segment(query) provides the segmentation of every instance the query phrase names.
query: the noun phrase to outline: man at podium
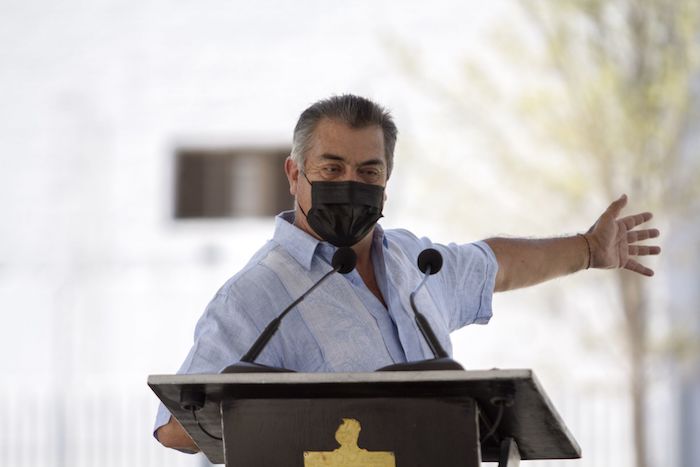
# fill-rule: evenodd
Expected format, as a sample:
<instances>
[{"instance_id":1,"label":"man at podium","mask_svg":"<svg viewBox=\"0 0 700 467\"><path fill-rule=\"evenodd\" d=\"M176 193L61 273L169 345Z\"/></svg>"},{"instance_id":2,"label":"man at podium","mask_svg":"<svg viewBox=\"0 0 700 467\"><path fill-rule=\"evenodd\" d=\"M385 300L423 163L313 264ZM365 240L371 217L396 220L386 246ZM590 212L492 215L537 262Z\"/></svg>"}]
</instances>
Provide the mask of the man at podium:
<instances>
[{"instance_id":1,"label":"man at podium","mask_svg":"<svg viewBox=\"0 0 700 467\"><path fill-rule=\"evenodd\" d=\"M492 238L472 243L440 245L401 229L383 230L378 223L386 197L384 190L392 172L397 129L389 112L368 99L352 95L341 95L318 101L302 113L294 129L292 151L284 166L296 209L277 215L274 236L251 259L247 265L219 289L196 326L194 343L178 373L214 373L239 360L271 320L331 270L331 260L338 247L352 247L357 256L356 268L346 275L334 274L287 315L280 328L256 361L265 365L306 372L341 372L370 371L392 364L433 358L432 352L415 325L408 298L424 276L416 266L416 258L426 247L435 249L443 256L443 267L416 297L416 307L425 315L442 347L451 355L449 333L468 324L486 324L492 315L491 302L493 292L525 287L588 268L623 268L650 277L654 272L636 261L637 256L659 254L659 247L640 245L636 242L659 236L658 229L634 229L651 218L650 212L620 217L627 200L625 195L612 202L586 233L547 239ZM161 404L155 426L155 435L163 445L192 453L197 447Z\"/></svg>"}]
</instances>

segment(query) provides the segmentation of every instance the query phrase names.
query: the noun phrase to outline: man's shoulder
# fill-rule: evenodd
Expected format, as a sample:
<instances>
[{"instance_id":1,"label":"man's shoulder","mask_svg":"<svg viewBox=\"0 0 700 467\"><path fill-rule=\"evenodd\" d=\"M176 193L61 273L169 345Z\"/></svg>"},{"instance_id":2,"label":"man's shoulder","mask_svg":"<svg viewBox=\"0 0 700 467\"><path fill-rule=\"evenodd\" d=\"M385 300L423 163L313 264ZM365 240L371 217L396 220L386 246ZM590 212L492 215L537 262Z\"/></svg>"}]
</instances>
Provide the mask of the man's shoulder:
<instances>
[{"instance_id":1,"label":"man's shoulder","mask_svg":"<svg viewBox=\"0 0 700 467\"><path fill-rule=\"evenodd\" d=\"M280 244L273 240L268 240L265 245L258 250L251 258L244 267L225 282L217 294L229 296L236 295L242 291L249 293L254 289L270 287L273 283L278 282L278 273L269 267L266 263L266 259L272 254L284 249Z\"/></svg>"},{"instance_id":2,"label":"man's shoulder","mask_svg":"<svg viewBox=\"0 0 700 467\"><path fill-rule=\"evenodd\" d=\"M416 242L420 240L415 234L408 230L403 228L393 228L391 229L384 229L383 233L386 239L390 241L411 242Z\"/></svg>"},{"instance_id":3,"label":"man's shoulder","mask_svg":"<svg viewBox=\"0 0 700 467\"><path fill-rule=\"evenodd\" d=\"M448 243L434 242L428 237L419 237L409 230L400 228L398 229L388 229L384 230L385 242L389 249L398 249L410 253L418 253L427 248L433 248L444 254L452 253L472 257L474 256L485 257L495 261L495 256L486 242L482 241L477 241L465 243L456 243L452 242Z\"/></svg>"},{"instance_id":4,"label":"man's shoulder","mask_svg":"<svg viewBox=\"0 0 700 467\"><path fill-rule=\"evenodd\" d=\"M406 250L422 249L430 247L433 245L432 241L426 237L419 237L409 230L400 228L396 228L394 229L387 229L383 231L386 246L390 249L395 248Z\"/></svg>"}]
</instances>

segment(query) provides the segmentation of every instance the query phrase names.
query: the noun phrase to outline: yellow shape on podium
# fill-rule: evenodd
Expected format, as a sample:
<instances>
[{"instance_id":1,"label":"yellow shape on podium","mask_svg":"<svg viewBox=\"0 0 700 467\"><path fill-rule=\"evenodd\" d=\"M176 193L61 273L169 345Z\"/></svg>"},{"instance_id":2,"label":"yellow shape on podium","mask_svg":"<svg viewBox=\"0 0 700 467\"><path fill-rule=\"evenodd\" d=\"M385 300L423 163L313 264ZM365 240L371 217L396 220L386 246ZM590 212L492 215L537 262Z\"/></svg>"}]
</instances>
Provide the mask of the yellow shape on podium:
<instances>
[{"instance_id":1,"label":"yellow shape on podium","mask_svg":"<svg viewBox=\"0 0 700 467\"><path fill-rule=\"evenodd\" d=\"M361 430L361 426L358 420L352 419L344 418L337 430L335 434L335 438L341 446L333 451L304 451L304 467L396 467L394 453L387 451L370 451L358 447L359 434Z\"/></svg>"}]
</instances>

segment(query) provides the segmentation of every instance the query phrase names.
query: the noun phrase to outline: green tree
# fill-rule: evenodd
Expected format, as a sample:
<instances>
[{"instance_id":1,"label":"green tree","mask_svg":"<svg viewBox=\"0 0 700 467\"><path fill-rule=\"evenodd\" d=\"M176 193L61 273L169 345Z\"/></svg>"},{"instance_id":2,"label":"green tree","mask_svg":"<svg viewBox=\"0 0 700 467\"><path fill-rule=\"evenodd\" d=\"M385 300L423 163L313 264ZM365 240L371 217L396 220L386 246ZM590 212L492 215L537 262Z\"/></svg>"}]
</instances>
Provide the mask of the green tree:
<instances>
[{"instance_id":1,"label":"green tree","mask_svg":"<svg viewBox=\"0 0 700 467\"><path fill-rule=\"evenodd\" d=\"M537 179L538 187L568 198L568 205L575 206L591 195L610 201L626 192L635 206L661 213L667 219L681 218L696 210L700 184L698 149L689 144L692 130L698 128L698 110L700 102L700 2L692 0L520 0L526 23L524 29L510 28L507 35L501 35L499 51L507 60L512 74L521 77L518 96L498 89L496 82L471 61L463 63L463 87L441 84L423 73L410 52L400 55L414 76L433 93L445 99L459 113L473 114L475 94L489 100L490 115L480 114L481 130L490 136L491 145L514 190ZM635 455L637 467L648 467L645 406L647 382L646 370L650 355L648 286L639 275L620 270L617 277L629 371L629 385L632 404ZM509 145L507 135L515 125L542 150L535 158Z\"/></svg>"},{"instance_id":2,"label":"green tree","mask_svg":"<svg viewBox=\"0 0 700 467\"><path fill-rule=\"evenodd\" d=\"M639 204L669 215L686 216L697 196L699 181L697 148L683 147L697 123L698 100L693 88L698 82L698 58L700 35L700 3L695 0L544 0L523 2L524 10L542 39L549 69L553 71L558 85L556 93L549 89L549 98L533 99L530 106L534 130L547 137L575 167L587 166L588 181L573 186L585 186L612 200L624 191ZM647 381L645 370L649 352L648 324L649 312L644 278L621 271L618 276L626 338L633 417L635 456L638 467L647 467L648 457L644 436L647 418L645 408Z\"/></svg>"}]
</instances>

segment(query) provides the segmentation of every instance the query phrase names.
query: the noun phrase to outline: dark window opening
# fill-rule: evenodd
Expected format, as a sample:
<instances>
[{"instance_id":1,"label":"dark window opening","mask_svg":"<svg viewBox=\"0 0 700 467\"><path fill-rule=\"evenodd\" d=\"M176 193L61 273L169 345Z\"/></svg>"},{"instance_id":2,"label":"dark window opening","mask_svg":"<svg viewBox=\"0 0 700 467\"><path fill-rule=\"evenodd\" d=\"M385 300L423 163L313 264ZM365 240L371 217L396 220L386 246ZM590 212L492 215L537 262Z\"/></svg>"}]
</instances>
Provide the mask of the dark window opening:
<instances>
[{"instance_id":1,"label":"dark window opening","mask_svg":"<svg viewBox=\"0 0 700 467\"><path fill-rule=\"evenodd\" d=\"M293 198L289 193L289 186L284 171L284 161L289 154L291 148L260 148L223 149L181 149L176 152L175 209L175 218L181 219L192 218L225 218L273 216L282 211L293 208Z\"/></svg>"}]
</instances>

